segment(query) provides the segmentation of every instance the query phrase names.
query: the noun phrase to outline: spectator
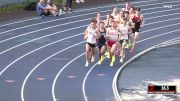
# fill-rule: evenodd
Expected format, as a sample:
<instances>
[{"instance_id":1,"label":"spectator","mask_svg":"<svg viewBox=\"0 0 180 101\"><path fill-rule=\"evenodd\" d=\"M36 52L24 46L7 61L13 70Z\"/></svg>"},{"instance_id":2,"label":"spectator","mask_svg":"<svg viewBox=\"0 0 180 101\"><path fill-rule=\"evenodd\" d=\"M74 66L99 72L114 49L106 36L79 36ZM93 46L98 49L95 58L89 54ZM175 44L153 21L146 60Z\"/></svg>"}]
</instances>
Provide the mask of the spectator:
<instances>
[{"instance_id":1,"label":"spectator","mask_svg":"<svg viewBox=\"0 0 180 101\"><path fill-rule=\"evenodd\" d=\"M53 11L55 11L54 8L49 7L45 4L45 0L39 0L38 4L37 5L37 11L39 16L44 16L42 15L46 16L52 14L55 16L56 16L56 13Z\"/></svg>"},{"instance_id":2,"label":"spectator","mask_svg":"<svg viewBox=\"0 0 180 101\"><path fill-rule=\"evenodd\" d=\"M58 14L56 5L54 4L54 0L47 0L47 8L51 9L49 10L53 15L57 16Z\"/></svg>"},{"instance_id":3,"label":"spectator","mask_svg":"<svg viewBox=\"0 0 180 101\"><path fill-rule=\"evenodd\" d=\"M63 0L62 6L63 8L63 13L66 12L72 12L72 0Z\"/></svg>"}]
</instances>

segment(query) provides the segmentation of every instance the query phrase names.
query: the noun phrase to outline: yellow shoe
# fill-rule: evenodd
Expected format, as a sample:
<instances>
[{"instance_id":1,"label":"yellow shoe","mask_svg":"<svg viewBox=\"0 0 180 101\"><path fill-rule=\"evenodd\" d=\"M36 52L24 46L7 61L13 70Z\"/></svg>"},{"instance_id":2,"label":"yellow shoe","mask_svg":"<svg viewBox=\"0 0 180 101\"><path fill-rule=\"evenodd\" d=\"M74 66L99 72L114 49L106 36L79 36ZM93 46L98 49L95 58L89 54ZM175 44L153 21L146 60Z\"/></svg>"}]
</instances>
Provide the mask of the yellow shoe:
<instances>
[{"instance_id":1,"label":"yellow shoe","mask_svg":"<svg viewBox=\"0 0 180 101\"><path fill-rule=\"evenodd\" d=\"M101 56L101 62L104 61L105 57L104 59L104 56Z\"/></svg>"},{"instance_id":2,"label":"yellow shoe","mask_svg":"<svg viewBox=\"0 0 180 101\"><path fill-rule=\"evenodd\" d=\"M98 65L101 65L102 61L100 59L98 62Z\"/></svg>"},{"instance_id":3,"label":"yellow shoe","mask_svg":"<svg viewBox=\"0 0 180 101\"><path fill-rule=\"evenodd\" d=\"M131 45L129 40L125 48L128 49L129 49Z\"/></svg>"},{"instance_id":4,"label":"yellow shoe","mask_svg":"<svg viewBox=\"0 0 180 101\"><path fill-rule=\"evenodd\" d=\"M107 50L105 54L107 57L108 58L110 58L110 54Z\"/></svg>"},{"instance_id":5,"label":"yellow shoe","mask_svg":"<svg viewBox=\"0 0 180 101\"><path fill-rule=\"evenodd\" d=\"M112 61L115 62L115 55L112 56Z\"/></svg>"},{"instance_id":6,"label":"yellow shoe","mask_svg":"<svg viewBox=\"0 0 180 101\"><path fill-rule=\"evenodd\" d=\"M108 55L108 51L106 51L105 55L107 56Z\"/></svg>"},{"instance_id":7,"label":"yellow shoe","mask_svg":"<svg viewBox=\"0 0 180 101\"><path fill-rule=\"evenodd\" d=\"M115 66L114 65L114 61L111 61L110 66L111 67Z\"/></svg>"}]
</instances>

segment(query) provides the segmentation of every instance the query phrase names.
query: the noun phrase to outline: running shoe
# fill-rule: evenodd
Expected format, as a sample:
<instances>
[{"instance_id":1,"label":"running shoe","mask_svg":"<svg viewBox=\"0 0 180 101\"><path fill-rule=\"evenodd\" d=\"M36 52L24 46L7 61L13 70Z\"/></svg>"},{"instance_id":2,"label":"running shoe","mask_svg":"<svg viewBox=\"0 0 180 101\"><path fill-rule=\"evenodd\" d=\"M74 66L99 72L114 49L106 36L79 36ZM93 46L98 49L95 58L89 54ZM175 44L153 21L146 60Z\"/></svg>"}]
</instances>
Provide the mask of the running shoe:
<instances>
[{"instance_id":1,"label":"running shoe","mask_svg":"<svg viewBox=\"0 0 180 101\"><path fill-rule=\"evenodd\" d=\"M123 63L123 58L121 58L120 61L120 63Z\"/></svg>"},{"instance_id":2,"label":"running shoe","mask_svg":"<svg viewBox=\"0 0 180 101\"><path fill-rule=\"evenodd\" d=\"M95 61L95 57L93 56L92 55L91 62L94 62Z\"/></svg>"},{"instance_id":3,"label":"running shoe","mask_svg":"<svg viewBox=\"0 0 180 101\"><path fill-rule=\"evenodd\" d=\"M88 67L89 63L87 62L86 61L85 67Z\"/></svg>"},{"instance_id":4,"label":"running shoe","mask_svg":"<svg viewBox=\"0 0 180 101\"><path fill-rule=\"evenodd\" d=\"M105 58L103 57L105 56L101 56L101 61L104 61Z\"/></svg>"},{"instance_id":5,"label":"running shoe","mask_svg":"<svg viewBox=\"0 0 180 101\"><path fill-rule=\"evenodd\" d=\"M131 44L129 43L131 43L129 39L128 42L125 48L128 49L130 48Z\"/></svg>"},{"instance_id":6,"label":"running shoe","mask_svg":"<svg viewBox=\"0 0 180 101\"><path fill-rule=\"evenodd\" d=\"M110 67L113 67L114 65L114 61L112 60L110 64Z\"/></svg>"},{"instance_id":7,"label":"running shoe","mask_svg":"<svg viewBox=\"0 0 180 101\"><path fill-rule=\"evenodd\" d=\"M115 56L116 55L112 56L112 61L115 62Z\"/></svg>"}]
</instances>

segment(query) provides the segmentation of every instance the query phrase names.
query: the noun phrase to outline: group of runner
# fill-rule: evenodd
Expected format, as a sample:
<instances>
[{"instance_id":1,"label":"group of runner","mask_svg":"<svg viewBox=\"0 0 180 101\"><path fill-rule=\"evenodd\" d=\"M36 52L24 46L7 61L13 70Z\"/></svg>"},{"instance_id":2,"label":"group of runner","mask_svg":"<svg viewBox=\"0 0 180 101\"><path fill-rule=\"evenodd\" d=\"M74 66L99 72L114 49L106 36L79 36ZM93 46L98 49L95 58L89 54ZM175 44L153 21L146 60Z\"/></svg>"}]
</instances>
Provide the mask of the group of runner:
<instances>
[{"instance_id":1,"label":"group of runner","mask_svg":"<svg viewBox=\"0 0 180 101\"><path fill-rule=\"evenodd\" d=\"M140 11L142 10L138 7L134 7L129 3L131 2L127 2L125 6L125 8L121 9L115 8L113 9L111 14L107 14L106 19L107 20L102 20L101 14L98 11L97 16L97 17L92 19L89 26L87 28L84 33L84 38L86 41L86 61L85 65L86 67L88 66L90 62L94 62L95 58L95 48L97 45L98 49L99 59L98 64L101 65L105 58L105 54L107 57L108 58L110 58L110 64L111 68L113 66L116 59L116 55L120 57L120 62L122 63L124 62L125 54L125 48L128 48L128 50L131 46L130 53L133 54L135 49L137 39L139 35L140 27L141 29L144 25L144 20L143 16ZM131 42L130 40L131 38Z\"/></svg>"}]
</instances>

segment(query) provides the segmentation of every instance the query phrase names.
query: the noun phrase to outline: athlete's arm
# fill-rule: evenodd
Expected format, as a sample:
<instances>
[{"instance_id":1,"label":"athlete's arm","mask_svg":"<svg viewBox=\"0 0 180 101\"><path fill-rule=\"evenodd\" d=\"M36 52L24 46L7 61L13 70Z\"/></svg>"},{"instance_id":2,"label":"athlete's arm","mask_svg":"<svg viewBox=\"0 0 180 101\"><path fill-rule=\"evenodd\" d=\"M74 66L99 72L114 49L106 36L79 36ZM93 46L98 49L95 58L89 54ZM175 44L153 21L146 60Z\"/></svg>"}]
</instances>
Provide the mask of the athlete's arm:
<instances>
[{"instance_id":1,"label":"athlete's arm","mask_svg":"<svg viewBox=\"0 0 180 101\"><path fill-rule=\"evenodd\" d=\"M109 29L107 27L106 31L106 35L104 36L107 41L109 38Z\"/></svg>"},{"instance_id":2,"label":"athlete's arm","mask_svg":"<svg viewBox=\"0 0 180 101\"><path fill-rule=\"evenodd\" d=\"M87 28L84 33L84 40L86 40L88 36L87 35Z\"/></svg>"},{"instance_id":3,"label":"athlete's arm","mask_svg":"<svg viewBox=\"0 0 180 101\"><path fill-rule=\"evenodd\" d=\"M144 27L144 23L145 21L143 16L142 14L140 18L141 20L141 26L139 27L143 28Z\"/></svg>"}]
</instances>

